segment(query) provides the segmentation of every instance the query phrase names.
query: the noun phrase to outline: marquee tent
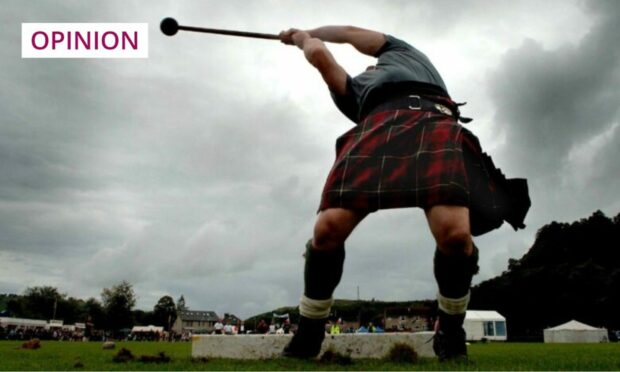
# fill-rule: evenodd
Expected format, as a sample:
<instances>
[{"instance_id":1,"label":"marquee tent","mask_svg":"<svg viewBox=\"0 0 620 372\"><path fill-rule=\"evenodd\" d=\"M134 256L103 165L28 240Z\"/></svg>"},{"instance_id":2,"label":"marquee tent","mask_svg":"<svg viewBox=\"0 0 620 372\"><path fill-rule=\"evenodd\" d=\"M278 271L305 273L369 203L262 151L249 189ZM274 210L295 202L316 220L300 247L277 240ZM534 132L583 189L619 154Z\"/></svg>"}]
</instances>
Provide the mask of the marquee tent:
<instances>
[{"instance_id":1,"label":"marquee tent","mask_svg":"<svg viewBox=\"0 0 620 372\"><path fill-rule=\"evenodd\" d=\"M575 320L572 320L568 322L551 328L544 329L544 343L593 343L608 342L608 331L603 328L596 328L579 322Z\"/></svg>"},{"instance_id":2,"label":"marquee tent","mask_svg":"<svg viewBox=\"0 0 620 372\"><path fill-rule=\"evenodd\" d=\"M484 339L492 341L506 341L507 337L506 318L496 311L471 310L467 310L463 328L466 332L467 341L479 341Z\"/></svg>"},{"instance_id":3,"label":"marquee tent","mask_svg":"<svg viewBox=\"0 0 620 372\"><path fill-rule=\"evenodd\" d=\"M33 319L20 318L0 317L0 326L6 327L9 326L13 326L36 327L47 327L48 325L47 321L43 320Z\"/></svg>"},{"instance_id":4,"label":"marquee tent","mask_svg":"<svg viewBox=\"0 0 620 372\"><path fill-rule=\"evenodd\" d=\"M131 330L132 333L141 333L152 332L159 333L164 331L164 327L158 326L149 325L147 326L134 326Z\"/></svg>"}]
</instances>

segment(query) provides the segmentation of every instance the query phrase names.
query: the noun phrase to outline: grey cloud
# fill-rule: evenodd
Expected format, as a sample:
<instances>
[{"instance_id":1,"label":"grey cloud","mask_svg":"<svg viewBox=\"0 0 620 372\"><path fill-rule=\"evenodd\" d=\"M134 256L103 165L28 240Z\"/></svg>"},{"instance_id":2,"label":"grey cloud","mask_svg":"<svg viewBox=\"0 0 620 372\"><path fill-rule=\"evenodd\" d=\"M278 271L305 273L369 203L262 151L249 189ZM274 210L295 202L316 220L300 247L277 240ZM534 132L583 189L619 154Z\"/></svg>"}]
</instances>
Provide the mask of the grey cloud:
<instances>
[{"instance_id":1,"label":"grey cloud","mask_svg":"<svg viewBox=\"0 0 620 372\"><path fill-rule=\"evenodd\" d=\"M78 2L37 1L36 6L20 1L3 2L4 39L0 40L0 113L0 260L0 291L23 291L25 285L53 284L72 295L97 297L101 290L125 278L135 284L140 308L149 308L166 292L176 299L182 292L192 308L232 312L245 316L296 303L301 293L304 243L310 237L322 186L334 156L333 139L351 126L333 107L319 77L297 52L278 43L185 33L169 38L158 32L161 17L176 16L180 22L200 26L274 32L291 26L312 27L324 24L350 23L397 34L423 47L447 48L454 43L488 45L454 35L470 29L476 36L497 25L499 16L511 18L522 30L530 17L531 2L511 5L474 1L464 8L453 2L365 2L353 1L294 4L286 1L172 2L112 1L95 5ZM618 51L604 48L618 32L613 21L617 3L587 2L589 24L595 25L581 42L558 48L539 41L550 31L531 26L526 36L541 36L511 50L489 82L498 110L497 127L503 127L510 142L497 155L508 175L530 177L535 194L531 225L549 222L549 214L539 199L550 198L567 205L578 218L605 203L612 209L619 180L606 176L618 173L617 107ZM350 239L344 278L335 296L353 298L360 284L362 297L382 299L432 298L436 290L431 268L434 244L421 211L386 211L369 216ZM19 58L20 22L148 22L150 26L150 57L146 60L23 60ZM481 280L503 271L508 257L519 256L532 232L516 234L506 228L478 240L483 251ZM574 183L580 163L590 166L590 192L571 198L586 186ZM550 169L565 172L554 175L561 189L552 195L544 187ZM590 145L597 150L595 156L579 157ZM515 30L500 29L497 33L515 39ZM560 140L549 134L558 124L562 128ZM539 153L552 167L533 160ZM565 5L553 2L542 13ZM567 88L583 87L584 95ZM609 139L595 140L602 133L608 133Z\"/></svg>"},{"instance_id":2,"label":"grey cloud","mask_svg":"<svg viewBox=\"0 0 620 372\"><path fill-rule=\"evenodd\" d=\"M492 96L497 108L496 120L498 131L503 131L508 142L498 155L507 165L508 173L529 178L533 202L531 224L540 225L552 219L580 218L596 210L617 207L616 199L618 158L613 156L620 147L620 137L617 130L612 133L611 129L620 118L618 107L620 92L616 88L620 83L620 51L614 45L620 32L620 2L585 3L597 21L582 40L553 49L546 49L533 39L525 40L520 47L510 50L503 58L499 67L490 77ZM609 133L612 137L602 141L592 141L604 133ZM612 215L617 211L608 210Z\"/></svg>"},{"instance_id":3,"label":"grey cloud","mask_svg":"<svg viewBox=\"0 0 620 372\"><path fill-rule=\"evenodd\" d=\"M572 146L586 140L605 129L617 118L619 94L615 88L620 78L619 62L620 50L609 47L614 44L620 31L620 5L616 2L609 2L610 12L599 15L602 19L580 42L553 50L546 50L534 40L526 40L520 47L509 52L504 58L499 69L491 78L493 93L498 107L497 122L504 126L509 143L504 152L517 164L538 175L546 173L563 162Z\"/></svg>"}]
</instances>

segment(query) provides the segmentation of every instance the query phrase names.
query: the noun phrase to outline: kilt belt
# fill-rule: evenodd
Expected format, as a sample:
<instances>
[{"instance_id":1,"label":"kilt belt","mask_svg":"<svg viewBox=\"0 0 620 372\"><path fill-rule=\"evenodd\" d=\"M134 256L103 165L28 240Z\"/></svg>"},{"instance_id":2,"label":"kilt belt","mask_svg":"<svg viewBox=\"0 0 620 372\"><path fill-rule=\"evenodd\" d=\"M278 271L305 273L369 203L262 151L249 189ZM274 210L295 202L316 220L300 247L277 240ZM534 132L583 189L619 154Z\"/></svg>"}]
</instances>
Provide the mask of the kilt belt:
<instances>
[{"instance_id":1,"label":"kilt belt","mask_svg":"<svg viewBox=\"0 0 620 372\"><path fill-rule=\"evenodd\" d=\"M449 116L462 123L470 123L473 119L461 116L459 106L465 105L467 103L456 103L445 97L435 96L423 96L415 94L411 94L392 99L376 106L369 112L368 116L383 111L402 109L416 110L421 111L428 111Z\"/></svg>"}]
</instances>

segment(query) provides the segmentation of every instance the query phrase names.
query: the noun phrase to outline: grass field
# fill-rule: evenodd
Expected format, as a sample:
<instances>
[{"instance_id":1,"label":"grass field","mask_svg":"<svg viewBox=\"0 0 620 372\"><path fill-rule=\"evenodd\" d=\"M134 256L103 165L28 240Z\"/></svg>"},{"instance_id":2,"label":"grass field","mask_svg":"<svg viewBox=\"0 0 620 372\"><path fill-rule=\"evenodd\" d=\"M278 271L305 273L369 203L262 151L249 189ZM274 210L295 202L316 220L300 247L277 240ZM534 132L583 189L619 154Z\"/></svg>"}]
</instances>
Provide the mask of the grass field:
<instances>
[{"instance_id":1,"label":"grass field","mask_svg":"<svg viewBox=\"0 0 620 372\"><path fill-rule=\"evenodd\" d=\"M302 361L283 359L251 361L216 359L205 361L194 361L191 357L191 343L119 342L115 350L102 350L100 342L83 343L43 341L39 350L25 350L20 348L22 342L0 341L0 370L620 370L620 343L598 344L566 344L502 343L474 344L468 347L471 361L469 365L453 364L440 364L432 359L423 359L416 364L397 363L384 360L354 360L353 364L345 365L315 361ZM162 351L171 358L170 363L146 363L138 361L123 363L113 363L113 358L121 347L127 348L138 358L143 355L155 355Z\"/></svg>"}]
</instances>

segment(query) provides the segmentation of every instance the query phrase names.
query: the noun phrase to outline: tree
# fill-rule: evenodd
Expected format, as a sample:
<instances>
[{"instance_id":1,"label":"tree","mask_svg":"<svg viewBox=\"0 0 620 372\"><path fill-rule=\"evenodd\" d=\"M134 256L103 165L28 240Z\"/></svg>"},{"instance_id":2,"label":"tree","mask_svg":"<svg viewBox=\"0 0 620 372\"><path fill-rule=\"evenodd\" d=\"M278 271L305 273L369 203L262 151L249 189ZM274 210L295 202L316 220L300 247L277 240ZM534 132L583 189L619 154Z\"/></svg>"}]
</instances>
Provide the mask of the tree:
<instances>
[{"instance_id":1,"label":"tree","mask_svg":"<svg viewBox=\"0 0 620 372\"><path fill-rule=\"evenodd\" d=\"M159 325L163 325L167 331L168 329L169 331L177 316L177 309L173 300L171 296L164 296L159 299L158 303L154 307L154 315L156 320Z\"/></svg>"},{"instance_id":2,"label":"tree","mask_svg":"<svg viewBox=\"0 0 620 372\"><path fill-rule=\"evenodd\" d=\"M177 301L177 310L180 311L184 311L188 310L188 307L186 305L185 300L183 295L181 294L180 298Z\"/></svg>"},{"instance_id":3,"label":"tree","mask_svg":"<svg viewBox=\"0 0 620 372\"><path fill-rule=\"evenodd\" d=\"M134 325L159 325L159 323L155 316L154 312L152 311L146 311L137 309L132 311L133 321L134 319Z\"/></svg>"},{"instance_id":4,"label":"tree","mask_svg":"<svg viewBox=\"0 0 620 372\"><path fill-rule=\"evenodd\" d=\"M21 300L21 308L22 312L21 316L38 319L48 319L61 318L60 314L58 313L59 301L65 301L66 294L60 294L57 288L49 286L42 286L40 287L30 287L25 290Z\"/></svg>"},{"instance_id":5,"label":"tree","mask_svg":"<svg viewBox=\"0 0 620 372\"><path fill-rule=\"evenodd\" d=\"M106 315L108 327L113 330L117 330L131 327L133 323L132 314L132 309L135 305L136 297L131 284L124 280L111 288L104 288L101 295Z\"/></svg>"},{"instance_id":6,"label":"tree","mask_svg":"<svg viewBox=\"0 0 620 372\"><path fill-rule=\"evenodd\" d=\"M24 317L23 302L23 297L19 296L14 296L16 297L9 298L6 305L6 309L11 316L18 317Z\"/></svg>"},{"instance_id":7,"label":"tree","mask_svg":"<svg viewBox=\"0 0 620 372\"><path fill-rule=\"evenodd\" d=\"M15 294L0 294L0 316L8 316L15 315L15 304L21 310L21 303L20 301L21 297Z\"/></svg>"},{"instance_id":8,"label":"tree","mask_svg":"<svg viewBox=\"0 0 620 372\"><path fill-rule=\"evenodd\" d=\"M72 297L68 297L70 298L60 300L57 302L57 306L56 319L63 319L65 324L73 324L77 322L83 322L85 318L84 314L85 304L84 300Z\"/></svg>"},{"instance_id":9,"label":"tree","mask_svg":"<svg viewBox=\"0 0 620 372\"><path fill-rule=\"evenodd\" d=\"M85 303L84 308L85 317L84 321L87 321L90 316L90 321L95 329L101 329L105 328L106 322L105 310L101 303L97 299L93 298L89 298Z\"/></svg>"}]
</instances>

